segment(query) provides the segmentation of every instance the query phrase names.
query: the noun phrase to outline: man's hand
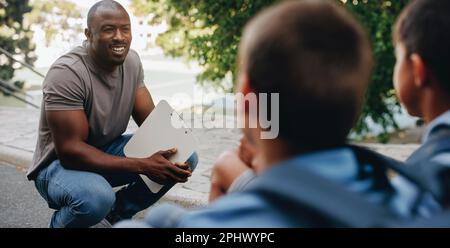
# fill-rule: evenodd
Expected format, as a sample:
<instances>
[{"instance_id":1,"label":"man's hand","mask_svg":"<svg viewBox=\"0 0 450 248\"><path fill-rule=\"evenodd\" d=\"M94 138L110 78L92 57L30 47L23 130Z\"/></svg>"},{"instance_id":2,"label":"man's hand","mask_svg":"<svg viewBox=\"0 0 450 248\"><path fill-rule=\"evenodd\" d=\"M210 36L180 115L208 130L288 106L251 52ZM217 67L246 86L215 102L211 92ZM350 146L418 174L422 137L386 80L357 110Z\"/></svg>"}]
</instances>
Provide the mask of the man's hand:
<instances>
[{"instance_id":1,"label":"man's hand","mask_svg":"<svg viewBox=\"0 0 450 248\"><path fill-rule=\"evenodd\" d=\"M152 180L160 184L176 183L181 182L186 182L191 175L191 172L187 164L177 164L173 163L168 160L170 157L176 153L176 149L174 148L164 151L160 151L147 158L140 160L141 164L140 169L141 173L139 174L144 174Z\"/></svg>"}]
</instances>

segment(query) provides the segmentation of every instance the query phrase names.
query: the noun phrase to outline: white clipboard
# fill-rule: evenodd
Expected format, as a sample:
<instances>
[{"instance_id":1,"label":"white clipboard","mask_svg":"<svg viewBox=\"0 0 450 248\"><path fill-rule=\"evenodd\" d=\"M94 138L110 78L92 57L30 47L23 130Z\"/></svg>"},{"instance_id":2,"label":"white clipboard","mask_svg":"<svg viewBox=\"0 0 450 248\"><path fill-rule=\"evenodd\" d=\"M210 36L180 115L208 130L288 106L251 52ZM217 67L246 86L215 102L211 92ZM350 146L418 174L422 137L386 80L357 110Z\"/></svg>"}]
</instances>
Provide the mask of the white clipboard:
<instances>
[{"instance_id":1,"label":"white clipboard","mask_svg":"<svg viewBox=\"0 0 450 248\"><path fill-rule=\"evenodd\" d=\"M176 113L166 100L161 100L157 105L124 147L124 153L126 157L142 158L146 158L161 150L167 150L173 148L177 148L177 151L169 160L174 163L183 163L187 161L190 156L194 153L197 147L197 143L191 129L186 127L186 125L178 113ZM151 180L146 175L141 175L141 177L147 186L153 193L157 193L164 185L159 184Z\"/></svg>"}]
</instances>

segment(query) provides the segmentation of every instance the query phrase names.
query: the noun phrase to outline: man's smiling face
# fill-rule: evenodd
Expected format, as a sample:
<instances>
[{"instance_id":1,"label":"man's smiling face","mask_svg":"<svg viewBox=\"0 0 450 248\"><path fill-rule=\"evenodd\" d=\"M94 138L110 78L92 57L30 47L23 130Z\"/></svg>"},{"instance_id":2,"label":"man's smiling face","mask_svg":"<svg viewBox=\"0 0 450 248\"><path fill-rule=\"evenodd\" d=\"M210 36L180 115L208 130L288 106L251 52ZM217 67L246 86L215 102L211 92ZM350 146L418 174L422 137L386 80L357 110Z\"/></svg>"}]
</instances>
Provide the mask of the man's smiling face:
<instances>
[{"instance_id":1,"label":"man's smiling face","mask_svg":"<svg viewBox=\"0 0 450 248\"><path fill-rule=\"evenodd\" d=\"M86 33L88 40L90 43L90 48L96 62L107 69L112 69L119 65L122 65L128 53L132 39L130 19L127 12L121 8L99 8L96 13L89 28Z\"/></svg>"}]
</instances>

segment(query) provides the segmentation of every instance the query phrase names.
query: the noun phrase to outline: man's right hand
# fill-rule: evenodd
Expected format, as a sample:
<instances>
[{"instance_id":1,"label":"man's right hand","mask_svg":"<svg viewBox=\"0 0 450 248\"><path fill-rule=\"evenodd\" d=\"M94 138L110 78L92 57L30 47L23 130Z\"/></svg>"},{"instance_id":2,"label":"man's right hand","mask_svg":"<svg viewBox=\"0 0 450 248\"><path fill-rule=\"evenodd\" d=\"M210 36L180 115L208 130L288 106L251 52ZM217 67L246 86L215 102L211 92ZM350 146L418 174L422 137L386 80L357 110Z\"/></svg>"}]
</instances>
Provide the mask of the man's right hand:
<instances>
[{"instance_id":1,"label":"man's right hand","mask_svg":"<svg viewBox=\"0 0 450 248\"><path fill-rule=\"evenodd\" d=\"M164 185L170 183L186 182L191 175L191 172L188 167L172 163L168 159L177 152L175 148L167 150L158 152L149 157L144 159L140 159L141 166L140 167L141 174L144 174L152 180L160 184Z\"/></svg>"}]
</instances>

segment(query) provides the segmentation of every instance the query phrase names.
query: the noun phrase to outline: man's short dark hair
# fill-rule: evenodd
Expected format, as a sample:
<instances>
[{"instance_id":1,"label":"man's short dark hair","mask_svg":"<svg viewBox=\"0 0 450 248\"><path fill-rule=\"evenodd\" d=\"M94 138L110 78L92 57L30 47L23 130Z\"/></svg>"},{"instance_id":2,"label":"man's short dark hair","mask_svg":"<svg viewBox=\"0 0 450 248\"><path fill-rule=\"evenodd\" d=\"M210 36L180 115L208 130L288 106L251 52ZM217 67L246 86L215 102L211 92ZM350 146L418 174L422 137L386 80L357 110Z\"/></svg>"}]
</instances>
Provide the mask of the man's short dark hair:
<instances>
[{"instance_id":1,"label":"man's short dark hair","mask_svg":"<svg viewBox=\"0 0 450 248\"><path fill-rule=\"evenodd\" d=\"M92 22L97 11L100 7L103 8L118 9L122 9L124 10L123 6L119 3L115 1L111 0L103 0L96 3L89 9L87 19L87 27L90 29L92 25Z\"/></svg>"},{"instance_id":2,"label":"man's short dark hair","mask_svg":"<svg viewBox=\"0 0 450 248\"><path fill-rule=\"evenodd\" d=\"M239 57L245 71L248 75L251 88L260 93L279 93L280 103L279 115L280 121L279 137L290 144L292 148L311 149L340 145L344 143L351 128L357 120L365 91L370 77L372 64L371 49L366 33L359 23L341 6L330 1L305 1L287 1L265 10L249 23L245 29Z\"/></svg>"},{"instance_id":3,"label":"man's short dark hair","mask_svg":"<svg viewBox=\"0 0 450 248\"><path fill-rule=\"evenodd\" d=\"M404 44L408 56L414 53L420 55L427 67L432 73L443 87L450 93L450 73L449 69L450 61L450 1L446 0L414 0L407 6L398 19L394 29L394 41Z\"/></svg>"}]
</instances>

